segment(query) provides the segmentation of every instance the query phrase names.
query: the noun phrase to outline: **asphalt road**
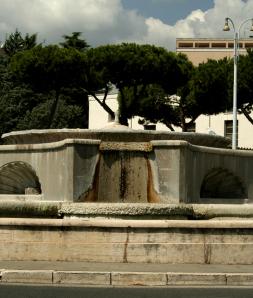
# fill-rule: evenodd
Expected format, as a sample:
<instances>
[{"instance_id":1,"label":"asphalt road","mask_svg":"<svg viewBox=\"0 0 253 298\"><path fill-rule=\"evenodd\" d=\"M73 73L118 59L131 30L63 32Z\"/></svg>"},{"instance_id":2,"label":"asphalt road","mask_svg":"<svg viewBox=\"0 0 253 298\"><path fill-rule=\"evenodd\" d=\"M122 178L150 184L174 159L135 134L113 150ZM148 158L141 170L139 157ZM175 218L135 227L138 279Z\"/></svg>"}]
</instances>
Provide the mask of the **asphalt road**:
<instances>
[{"instance_id":1,"label":"asphalt road","mask_svg":"<svg viewBox=\"0 0 253 298\"><path fill-rule=\"evenodd\" d=\"M136 298L161 298L165 297L178 298L184 297L191 298L233 298L237 297L244 298L253 298L253 287L239 287L213 288L203 287L199 288L195 287L186 287L182 288L178 287L151 288L147 287L130 288L94 287L79 287L57 286L48 286L26 285L6 285L0 284L0 297L3 298L52 298L84 298L96 298L100 297L105 298L129 298L127 297Z\"/></svg>"}]
</instances>

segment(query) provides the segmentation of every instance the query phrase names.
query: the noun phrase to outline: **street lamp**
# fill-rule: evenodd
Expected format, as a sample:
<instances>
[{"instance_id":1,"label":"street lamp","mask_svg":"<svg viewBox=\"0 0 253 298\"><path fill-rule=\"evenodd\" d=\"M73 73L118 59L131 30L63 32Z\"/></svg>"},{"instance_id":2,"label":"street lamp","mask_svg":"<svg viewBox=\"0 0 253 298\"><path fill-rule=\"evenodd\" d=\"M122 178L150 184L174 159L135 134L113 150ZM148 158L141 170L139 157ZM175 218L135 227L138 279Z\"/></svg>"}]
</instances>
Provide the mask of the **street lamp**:
<instances>
[{"instance_id":1,"label":"street lamp","mask_svg":"<svg viewBox=\"0 0 253 298\"><path fill-rule=\"evenodd\" d=\"M243 25L247 22L251 20L252 24L250 31L253 31L253 18L251 18L247 19L240 24L237 31L236 30L235 26L231 18L227 17L226 19L225 17L225 24L223 30L224 31L230 31L229 22L231 23L233 28L234 34L234 72L233 93L233 121L232 142L232 149L236 149L237 145L237 73L238 53L238 42L240 38L240 30Z\"/></svg>"}]
</instances>

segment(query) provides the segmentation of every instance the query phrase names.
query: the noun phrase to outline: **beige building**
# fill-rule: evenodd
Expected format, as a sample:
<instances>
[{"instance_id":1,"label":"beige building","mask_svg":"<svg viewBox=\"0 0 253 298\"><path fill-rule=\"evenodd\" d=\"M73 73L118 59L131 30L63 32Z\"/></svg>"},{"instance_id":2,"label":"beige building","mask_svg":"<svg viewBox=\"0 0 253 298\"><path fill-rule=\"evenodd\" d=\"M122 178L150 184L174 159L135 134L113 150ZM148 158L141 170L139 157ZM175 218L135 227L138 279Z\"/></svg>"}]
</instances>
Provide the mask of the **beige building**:
<instances>
[{"instance_id":1,"label":"beige building","mask_svg":"<svg viewBox=\"0 0 253 298\"><path fill-rule=\"evenodd\" d=\"M197 39L191 38L178 38L176 41L176 52L184 53L195 66L202 62L206 62L209 59L221 59L225 57L234 57L234 43L233 39L213 39L201 38ZM239 45L239 54L246 54L248 48L253 48L253 38L251 39L244 39L240 40Z\"/></svg>"}]
</instances>

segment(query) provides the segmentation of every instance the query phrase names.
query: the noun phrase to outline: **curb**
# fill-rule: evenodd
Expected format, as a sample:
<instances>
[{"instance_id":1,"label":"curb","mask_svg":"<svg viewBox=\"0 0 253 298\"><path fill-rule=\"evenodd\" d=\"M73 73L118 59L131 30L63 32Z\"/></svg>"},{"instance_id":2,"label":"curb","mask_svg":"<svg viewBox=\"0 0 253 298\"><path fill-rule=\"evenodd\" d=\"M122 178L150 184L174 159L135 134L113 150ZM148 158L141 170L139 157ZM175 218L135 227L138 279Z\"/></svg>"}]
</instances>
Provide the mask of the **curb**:
<instances>
[{"instance_id":1,"label":"curb","mask_svg":"<svg viewBox=\"0 0 253 298\"><path fill-rule=\"evenodd\" d=\"M24 283L47 284L69 284L107 286L198 286L253 286L253 273L199 273L151 272L113 272L79 271L66 271L44 270L7 270L1 269L1 279L0 283Z\"/></svg>"}]
</instances>

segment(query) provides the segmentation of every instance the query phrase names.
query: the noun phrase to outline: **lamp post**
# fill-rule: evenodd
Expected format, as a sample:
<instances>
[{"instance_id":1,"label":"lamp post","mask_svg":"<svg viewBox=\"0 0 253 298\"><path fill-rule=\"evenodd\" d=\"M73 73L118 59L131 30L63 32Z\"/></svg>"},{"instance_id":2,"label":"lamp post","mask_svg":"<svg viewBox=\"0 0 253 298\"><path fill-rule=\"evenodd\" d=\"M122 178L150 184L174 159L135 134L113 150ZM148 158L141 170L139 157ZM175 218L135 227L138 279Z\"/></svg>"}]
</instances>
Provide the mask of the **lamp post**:
<instances>
[{"instance_id":1,"label":"lamp post","mask_svg":"<svg viewBox=\"0 0 253 298\"><path fill-rule=\"evenodd\" d=\"M240 30L243 25L247 22L251 20L252 21L252 25L250 31L253 31L253 18L249 18L244 21L239 25L238 30L236 30L234 23L231 18L227 17L226 19L225 17L225 24L223 30L224 31L230 31L229 22L231 23L233 28L234 34L234 71L233 92L233 121L232 142L232 149L236 149L237 147L237 77L238 57L238 42L240 38Z\"/></svg>"}]
</instances>

